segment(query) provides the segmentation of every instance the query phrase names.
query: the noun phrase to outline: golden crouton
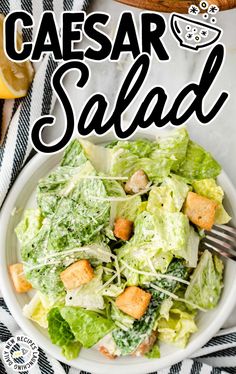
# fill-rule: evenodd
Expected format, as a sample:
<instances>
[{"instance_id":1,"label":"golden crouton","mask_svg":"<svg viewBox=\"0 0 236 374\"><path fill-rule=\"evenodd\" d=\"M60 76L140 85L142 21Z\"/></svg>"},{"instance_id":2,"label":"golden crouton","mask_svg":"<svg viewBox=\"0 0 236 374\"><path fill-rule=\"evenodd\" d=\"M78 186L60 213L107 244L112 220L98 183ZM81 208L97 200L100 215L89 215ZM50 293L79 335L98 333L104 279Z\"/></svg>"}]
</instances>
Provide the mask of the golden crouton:
<instances>
[{"instance_id":1,"label":"golden crouton","mask_svg":"<svg viewBox=\"0 0 236 374\"><path fill-rule=\"evenodd\" d=\"M202 196L197 194L193 192L189 192L186 199L184 206L184 212L188 217L190 221L198 226L203 229L210 230L211 230L215 220L215 215L216 209L218 204L214 201Z\"/></svg>"},{"instance_id":2,"label":"golden crouton","mask_svg":"<svg viewBox=\"0 0 236 374\"><path fill-rule=\"evenodd\" d=\"M130 194L135 193L137 193L146 188L149 181L147 176L143 170L139 170L135 172L126 183L125 186L125 191Z\"/></svg>"},{"instance_id":3,"label":"golden crouton","mask_svg":"<svg viewBox=\"0 0 236 374\"><path fill-rule=\"evenodd\" d=\"M114 227L114 234L116 237L126 241L129 240L132 235L133 231L133 222L127 219L123 218L118 218L115 220Z\"/></svg>"},{"instance_id":4,"label":"golden crouton","mask_svg":"<svg viewBox=\"0 0 236 374\"><path fill-rule=\"evenodd\" d=\"M71 265L60 274L60 277L66 289L73 289L77 288L82 285L88 283L94 276L94 272L88 260L79 260Z\"/></svg>"},{"instance_id":5,"label":"golden crouton","mask_svg":"<svg viewBox=\"0 0 236 374\"><path fill-rule=\"evenodd\" d=\"M9 271L15 288L16 292L20 293L24 293L30 291L28 290L32 289L32 285L29 283L25 277L24 273L23 264L21 263L17 263L9 266Z\"/></svg>"},{"instance_id":6,"label":"golden crouton","mask_svg":"<svg viewBox=\"0 0 236 374\"><path fill-rule=\"evenodd\" d=\"M120 310L136 319L140 319L145 313L149 304L151 298L151 294L147 292L146 292L140 288L135 286L131 286L126 288L124 292L117 297L116 301L116 305Z\"/></svg>"}]
</instances>

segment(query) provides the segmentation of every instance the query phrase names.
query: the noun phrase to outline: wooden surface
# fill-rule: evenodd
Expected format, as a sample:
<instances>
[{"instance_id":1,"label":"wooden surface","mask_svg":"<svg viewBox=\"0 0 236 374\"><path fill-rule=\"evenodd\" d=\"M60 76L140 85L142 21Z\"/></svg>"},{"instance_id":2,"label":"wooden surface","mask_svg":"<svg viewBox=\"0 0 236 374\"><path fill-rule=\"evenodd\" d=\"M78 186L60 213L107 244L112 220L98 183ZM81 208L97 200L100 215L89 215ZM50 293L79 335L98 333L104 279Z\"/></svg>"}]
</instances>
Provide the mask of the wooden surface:
<instances>
[{"instance_id":1,"label":"wooden surface","mask_svg":"<svg viewBox=\"0 0 236 374\"><path fill-rule=\"evenodd\" d=\"M194 4L199 5L200 0L199 1L193 0L116 0L116 1L143 9L162 12L171 12L184 13L188 13L188 9L190 5ZM221 9L219 10L224 10L231 9L236 7L236 0L208 0L208 3L217 5Z\"/></svg>"}]
</instances>

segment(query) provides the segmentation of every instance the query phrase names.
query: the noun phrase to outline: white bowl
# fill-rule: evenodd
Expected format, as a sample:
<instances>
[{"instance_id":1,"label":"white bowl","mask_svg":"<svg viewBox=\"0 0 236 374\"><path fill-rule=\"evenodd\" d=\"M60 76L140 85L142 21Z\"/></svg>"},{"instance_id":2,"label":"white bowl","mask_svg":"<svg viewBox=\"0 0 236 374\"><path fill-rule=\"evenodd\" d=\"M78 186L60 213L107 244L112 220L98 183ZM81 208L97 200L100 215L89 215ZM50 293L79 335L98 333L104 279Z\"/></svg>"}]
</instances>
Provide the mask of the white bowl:
<instances>
[{"instance_id":1,"label":"white bowl","mask_svg":"<svg viewBox=\"0 0 236 374\"><path fill-rule=\"evenodd\" d=\"M199 313L197 320L197 324L199 328L198 332L192 336L186 349L179 349L171 346L161 345L161 358L150 360L143 358L124 357L113 361L109 361L94 349L86 350L82 350L78 359L68 362L61 354L59 348L51 343L46 331L23 316L22 311L22 307L29 302L29 295L25 294L16 294L13 288L8 272L8 265L19 261L19 253L17 241L14 230L20 219L25 208L33 205L34 193L38 180L48 174L58 163L61 157L62 153L53 155L48 155L38 154L28 163L19 176L9 194L0 215L0 254L1 258L0 271L0 283L3 296L14 318L24 332L49 354L55 358L68 364L76 368L91 372L95 374L120 374L122 371L131 374L144 374L159 370L176 363L190 356L207 342L223 325L229 316L235 304L236 284L235 271L236 273L236 264L229 260L225 262L224 288L219 305L213 310L206 313ZM236 193L229 179L223 171L217 180L226 193L225 204L227 209L233 218L232 224L236 223ZM106 137L100 138L99 143L112 140ZM16 207L16 213L12 216L12 212ZM96 142L98 138L92 140Z\"/></svg>"}]
</instances>

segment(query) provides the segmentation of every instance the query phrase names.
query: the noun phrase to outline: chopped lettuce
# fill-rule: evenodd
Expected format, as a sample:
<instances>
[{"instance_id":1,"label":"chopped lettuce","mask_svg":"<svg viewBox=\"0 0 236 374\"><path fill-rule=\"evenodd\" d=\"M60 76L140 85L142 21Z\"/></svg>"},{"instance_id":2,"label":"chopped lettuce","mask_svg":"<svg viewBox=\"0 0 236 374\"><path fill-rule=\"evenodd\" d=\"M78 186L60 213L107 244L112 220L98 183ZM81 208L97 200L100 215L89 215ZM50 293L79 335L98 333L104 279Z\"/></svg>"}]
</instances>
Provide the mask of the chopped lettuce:
<instances>
[{"instance_id":1,"label":"chopped lettuce","mask_svg":"<svg viewBox=\"0 0 236 374\"><path fill-rule=\"evenodd\" d=\"M79 141L80 140L74 139L67 147L65 151L61 162L61 166L65 166L76 167L80 166L86 162L87 161L87 157L86 157L82 147Z\"/></svg>"},{"instance_id":2,"label":"chopped lettuce","mask_svg":"<svg viewBox=\"0 0 236 374\"><path fill-rule=\"evenodd\" d=\"M82 139L80 139L80 143L86 156L90 161L98 173L99 172L104 173L108 173L110 169L111 154L111 150L102 146L96 145L86 140Z\"/></svg>"},{"instance_id":3,"label":"chopped lettuce","mask_svg":"<svg viewBox=\"0 0 236 374\"><path fill-rule=\"evenodd\" d=\"M74 198L79 197L78 194L83 188L83 187L86 182L84 178L96 175L95 170L90 162L86 161L85 163L77 167L63 166L62 168L61 166L56 169L46 177L40 180L38 185L37 192L37 201L40 208L44 216L49 216L53 214L55 210L57 205L63 197L70 196Z\"/></svg>"},{"instance_id":4,"label":"chopped lettuce","mask_svg":"<svg viewBox=\"0 0 236 374\"><path fill-rule=\"evenodd\" d=\"M139 274L128 267L134 268L139 271L143 271L153 273L153 268L157 271L165 273L174 255L179 258L184 258L187 262L189 266L196 266L198 243L199 242L198 235L190 227L188 219L183 213L179 212L175 213L163 212L155 215L145 211L139 215L135 221L134 235L129 242L117 250L118 259L125 262L128 266L123 272L127 279L127 285L136 285L141 284L145 281L151 280L154 276L147 276Z\"/></svg>"},{"instance_id":5,"label":"chopped lettuce","mask_svg":"<svg viewBox=\"0 0 236 374\"><path fill-rule=\"evenodd\" d=\"M159 220L149 213L145 211L137 217L135 224L135 230L132 239L126 244L117 250L118 260L123 261L133 268L139 271L145 271L153 274L153 270L150 266L151 262L156 270L164 273L167 269L173 257L171 253L163 249L166 245L159 229L162 229L163 225L159 228ZM127 285L137 285L143 283L143 282L153 278L153 275L151 278L137 273L137 272L131 270L127 267L123 272L127 280Z\"/></svg>"},{"instance_id":6,"label":"chopped lettuce","mask_svg":"<svg viewBox=\"0 0 236 374\"><path fill-rule=\"evenodd\" d=\"M115 326L113 322L102 317L98 314L94 312L81 309L83 308L66 306L58 308L52 308L48 314L48 330L51 341L62 348L62 352L66 357L68 359L73 359L77 357L81 347L90 348L111 331L112 331Z\"/></svg>"},{"instance_id":7,"label":"chopped lettuce","mask_svg":"<svg viewBox=\"0 0 236 374\"><path fill-rule=\"evenodd\" d=\"M82 140L73 140L65 151L61 164L46 177L40 180L37 191L38 208L26 211L23 219L15 230L21 243L21 255L26 276L37 293L24 308L24 315L48 330L52 342L59 346L67 359L73 359L77 357L82 346L88 348L98 344L110 345L109 352L119 355L131 354L156 331L160 340L184 348L191 334L196 331L195 321L196 305L204 309L211 309L218 303L223 283L223 264L219 258L207 251L198 259L199 239L203 232L196 232L182 211L183 204L190 189L217 202L216 223L227 223L229 218L222 205L223 192L214 179L220 171L220 167L210 154L189 139L186 128L171 132L155 140L117 141L105 147ZM115 299L128 285L137 285L152 295L147 311L139 321L122 312L116 305ZM87 258L94 269L95 276L90 282L72 290L66 290L60 277L62 271L76 261ZM133 196L128 199L124 189L124 181L140 168L144 171L152 184L152 189L142 196ZM126 242L116 239L113 232L114 221L117 216L134 221L134 235ZM149 358L161 357L157 342L145 356ZM183 285L177 278L188 280L192 271L190 285ZM178 278L159 277L158 273L173 275ZM170 293L182 297L177 302Z\"/></svg>"},{"instance_id":8,"label":"chopped lettuce","mask_svg":"<svg viewBox=\"0 0 236 374\"><path fill-rule=\"evenodd\" d=\"M94 291L99 289L103 285L102 279L102 275L103 271L102 267L98 267L95 271L95 276L90 282L75 289L71 290L67 290L65 301L66 306L77 306L82 307L89 310L104 309L104 300L102 295L98 293L94 292Z\"/></svg>"},{"instance_id":9,"label":"chopped lettuce","mask_svg":"<svg viewBox=\"0 0 236 374\"><path fill-rule=\"evenodd\" d=\"M158 213L160 209L161 210L173 213L180 211L182 207L186 197L189 190L189 186L182 180L176 176L172 175L172 177L168 177L164 179L163 183L158 187L157 186L153 186L149 194L148 202L147 207L147 211L148 211L154 214Z\"/></svg>"},{"instance_id":10,"label":"chopped lettuce","mask_svg":"<svg viewBox=\"0 0 236 374\"><path fill-rule=\"evenodd\" d=\"M189 285L187 288L185 295L186 300L196 304L200 307L206 309L210 309L214 308L217 304L219 300L221 293L223 285L223 269L224 267L222 262L217 256L210 253L209 251L205 250L201 257L197 267L194 271Z\"/></svg>"},{"instance_id":11,"label":"chopped lettuce","mask_svg":"<svg viewBox=\"0 0 236 374\"><path fill-rule=\"evenodd\" d=\"M76 185L83 181L80 177L90 175L95 175L95 171L90 162L88 161L78 140L73 140L66 149L60 166L53 171L46 177L41 179L39 182L37 190L37 201L43 215L45 216L52 215L56 207L62 196L67 195L70 191L74 189Z\"/></svg>"},{"instance_id":12,"label":"chopped lettuce","mask_svg":"<svg viewBox=\"0 0 236 374\"><path fill-rule=\"evenodd\" d=\"M71 330L74 335L76 340L80 342L85 348L89 348L94 345L107 334L114 329L115 326L112 320L109 320L92 311L84 310L83 308L67 306L60 308L60 313L63 319L67 322L71 329Z\"/></svg>"},{"instance_id":13,"label":"chopped lettuce","mask_svg":"<svg viewBox=\"0 0 236 374\"><path fill-rule=\"evenodd\" d=\"M190 140L188 144L187 152L186 157L175 172L179 175L189 179L190 180L210 178L214 178L218 176L221 172L221 168L217 161L213 159L210 153L206 151L199 145L195 143Z\"/></svg>"},{"instance_id":14,"label":"chopped lettuce","mask_svg":"<svg viewBox=\"0 0 236 374\"><path fill-rule=\"evenodd\" d=\"M41 265L34 267L36 268L31 268L30 265L25 265L24 268L26 277L34 288L42 292L43 294L48 296L51 302L55 302L57 299L65 296L65 291L64 286L60 278L60 273L66 268L62 265L55 266L51 265Z\"/></svg>"},{"instance_id":15,"label":"chopped lettuce","mask_svg":"<svg viewBox=\"0 0 236 374\"><path fill-rule=\"evenodd\" d=\"M165 293L157 291L151 288L148 288L147 291L151 293L152 297L148 308L146 312L143 317L139 320L135 321L132 327L125 331L121 329L114 330L112 334L114 340L122 355L127 355L135 351L140 344L151 334L155 324L157 318L158 318L161 305L163 301L168 297ZM178 261L174 261L169 265L167 273L180 278L185 279L189 275L185 267L181 261L177 260ZM178 281L166 279L156 280L155 284L160 287L170 292L174 292L178 289L179 285Z\"/></svg>"},{"instance_id":16,"label":"chopped lettuce","mask_svg":"<svg viewBox=\"0 0 236 374\"><path fill-rule=\"evenodd\" d=\"M176 211L176 207L174 201L172 197L172 192L168 186L162 185L158 187L157 186L153 186L149 194L149 196L147 206L147 211L154 214L158 213L159 215L160 210L168 211L170 212L174 212Z\"/></svg>"},{"instance_id":17,"label":"chopped lettuce","mask_svg":"<svg viewBox=\"0 0 236 374\"><path fill-rule=\"evenodd\" d=\"M195 192L201 195L213 200L218 203L218 206L216 210L215 221L216 224L225 224L229 222L231 218L226 211L222 203L224 195L224 192L222 188L216 184L216 181L212 178L208 179L205 179L197 181L197 180L192 182L193 187Z\"/></svg>"},{"instance_id":18,"label":"chopped lettuce","mask_svg":"<svg viewBox=\"0 0 236 374\"><path fill-rule=\"evenodd\" d=\"M103 182L104 185L108 196L111 197L125 197L126 195L124 190L122 186L118 181L114 180L112 180L104 179Z\"/></svg>"},{"instance_id":19,"label":"chopped lettuce","mask_svg":"<svg viewBox=\"0 0 236 374\"><path fill-rule=\"evenodd\" d=\"M42 217L39 209L27 209L24 213L24 214L23 218L16 228L15 231L19 240L22 244L26 243L33 239L36 236L40 229L42 225Z\"/></svg>"},{"instance_id":20,"label":"chopped lettuce","mask_svg":"<svg viewBox=\"0 0 236 374\"><path fill-rule=\"evenodd\" d=\"M62 349L62 353L68 361L72 360L77 358L79 354L82 347L81 343L77 341L69 343L68 344L63 346Z\"/></svg>"},{"instance_id":21,"label":"chopped lettuce","mask_svg":"<svg viewBox=\"0 0 236 374\"><path fill-rule=\"evenodd\" d=\"M47 329L48 325L47 315L52 306L50 302L46 300L46 299L40 292L36 292L35 294L28 304L26 304L23 308L23 315L28 318L39 324L42 327Z\"/></svg>"},{"instance_id":22,"label":"chopped lettuce","mask_svg":"<svg viewBox=\"0 0 236 374\"><path fill-rule=\"evenodd\" d=\"M140 206L142 202L140 196L135 196L135 197L126 201L122 202L118 202L116 206L116 217L120 217L128 219L132 221L134 221L138 214L140 210Z\"/></svg>"},{"instance_id":23,"label":"chopped lettuce","mask_svg":"<svg viewBox=\"0 0 236 374\"><path fill-rule=\"evenodd\" d=\"M111 307L111 317L114 322L119 326L120 325L125 327L123 328L131 328L135 320L130 316L124 313L119 309L116 306L114 302L112 302Z\"/></svg>"},{"instance_id":24,"label":"chopped lettuce","mask_svg":"<svg viewBox=\"0 0 236 374\"><path fill-rule=\"evenodd\" d=\"M175 172L177 171L180 165L184 160L186 156L187 149L189 141L189 136L187 130L183 128L176 131L169 131L165 133L161 136L157 138L157 145L156 149L151 156L153 160L161 158L159 157L171 160L171 170Z\"/></svg>"},{"instance_id":25,"label":"chopped lettuce","mask_svg":"<svg viewBox=\"0 0 236 374\"><path fill-rule=\"evenodd\" d=\"M101 290L103 296L117 297L118 296L123 292L125 287L125 283L122 283L120 286L116 284L110 283L107 287L103 288L102 292Z\"/></svg>"},{"instance_id":26,"label":"chopped lettuce","mask_svg":"<svg viewBox=\"0 0 236 374\"><path fill-rule=\"evenodd\" d=\"M62 193L68 185L75 175L78 175L81 168L73 168L69 166L59 167L55 170L50 173L47 177L41 179L38 184L37 191L37 202L40 209L44 217L48 216L53 215L55 209L58 203L62 197Z\"/></svg>"},{"instance_id":27,"label":"chopped lettuce","mask_svg":"<svg viewBox=\"0 0 236 374\"><path fill-rule=\"evenodd\" d=\"M48 251L57 251L57 252L78 247L95 242L102 237L101 232L107 225L109 221L109 205L106 203L103 204L90 200L88 195L86 199L81 199L78 203L69 198L62 199L58 205L52 220L51 228L48 240Z\"/></svg>"},{"instance_id":28,"label":"chopped lettuce","mask_svg":"<svg viewBox=\"0 0 236 374\"><path fill-rule=\"evenodd\" d=\"M172 298L167 298L169 299L165 299L162 303L160 309L160 318L158 319L163 318L167 320L169 319L169 314L170 310L173 305L173 303Z\"/></svg>"},{"instance_id":29,"label":"chopped lettuce","mask_svg":"<svg viewBox=\"0 0 236 374\"><path fill-rule=\"evenodd\" d=\"M171 177L167 178L163 181L162 186L166 186L169 188L173 201L175 209L174 212L179 212L182 208L184 202L188 193L190 188L189 187L186 183L184 179L180 177L173 174L172 173Z\"/></svg>"},{"instance_id":30,"label":"chopped lettuce","mask_svg":"<svg viewBox=\"0 0 236 374\"><path fill-rule=\"evenodd\" d=\"M148 353L145 354L145 358L146 357L150 359L153 359L160 358L160 349L158 343L156 342Z\"/></svg>"},{"instance_id":31,"label":"chopped lettuce","mask_svg":"<svg viewBox=\"0 0 236 374\"><path fill-rule=\"evenodd\" d=\"M150 180L155 181L160 181L169 174L172 163L171 159L160 156L152 158L152 153L155 149L157 143L146 140L138 140L133 142L125 141L121 141L116 144L112 149L111 167L110 171L111 175L118 176L124 176L128 177L132 175L136 170L142 169L146 173Z\"/></svg>"},{"instance_id":32,"label":"chopped lettuce","mask_svg":"<svg viewBox=\"0 0 236 374\"><path fill-rule=\"evenodd\" d=\"M159 340L165 343L169 344L173 344L180 348L185 348L188 342L189 338L191 334L197 331L197 327L194 320L195 314L181 308L181 309L173 307L169 312L168 318L163 317L159 319L158 324L158 336Z\"/></svg>"},{"instance_id":33,"label":"chopped lettuce","mask_svg":"<svg viewBox=\"0 0 236 374\"><path fill-rule=\"evenodd\" d=\"M139 211L140 206L141 202L141 196L136 196L131 199L124 201L111 201L110 206L110 218L109 220L110 228L112 231L114 222L117 217L121 217L134 221ZM115 197L126 197L124 189L120 183L114 180L104 180L103 182L105 186L106 190L108 196ZM115 236L110 238L115 240Z\"/></svg>"},{"instance_id":34,"label":"chopped lettuce","mask_svg":"<svg viewBox=\"0 0 236 374\"><path fill-rule=\"evenodd\" d=\"M48 314L48 332L52 343L57 345L62 348L62 354L69 360L77 358L81 348L81 343L75 340L75 337L68 323L64 319L61 315L59 308L52 308Z\"/></svg>"},{"instance_id":35,"label":"chopped lettuce","mask_svg":"<svg viewBox=\"0 0 236 374\"><path fill-rule=\"evenodd\" d=\"M183 259L184 257L187 263L187 266L194 268L197 266L198 258L198 252L200 240L200 236L199 235L194 229L192 226L190 226L188 239L187 248L182 255ZM181 252L179 254L181 257Z\"/></svg>"}]
</instances>

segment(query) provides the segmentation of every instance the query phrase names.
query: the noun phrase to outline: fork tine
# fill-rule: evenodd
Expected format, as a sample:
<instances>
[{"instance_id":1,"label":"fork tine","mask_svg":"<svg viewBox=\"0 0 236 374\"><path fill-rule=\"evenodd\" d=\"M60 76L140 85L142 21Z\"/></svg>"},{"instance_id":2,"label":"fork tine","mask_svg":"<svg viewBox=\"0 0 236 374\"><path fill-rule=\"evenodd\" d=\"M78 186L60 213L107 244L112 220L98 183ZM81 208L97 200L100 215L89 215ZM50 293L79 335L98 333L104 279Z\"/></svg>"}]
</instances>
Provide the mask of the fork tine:
<instances>
[{"instance_id":1,"label":"fork tine","mask_svg":"<svg viewBox=\"0 0 236 374\"><path fill-rule=\"evenodd\" d=\"M236 245L236 236L233 236L232 234L225 231L221 231L213 227L211 231L205 231L206 237L213 237L222 241L222 244L226 242L232 246Z\"/></svg>"},{"instance_id":2,"label":"fork tine","mask_svg":"<svg viewBox=\"0 0 236 374\"><path fill-rule=\"evenodd\" d=\"M221 254L222 256L230 258L234 260L236 260L236 229L230 226L222 225L214 225L211 231L206 231L206 235L205 237L201 242L201 248L203 248L213 250Z\"/></svg>"},{"instance_id":3,"label":"fork tine","mask_svg":"<svg viewBox=\"0 0 236 374\"><path fill-rule=\"evenodd\" d=\"M233 254L229 252L225 252L222 247L221 249L216 247L216 246L203 242L200 243L200 248L204 250L208 250L213 251L218 253L224 257L229 258L232 260L236 261L236 255Z\"/></svg>"},{"instance_id":4,"label":"fork tine","mask_svg":"<svg viewBox=\"0 0 236 374\"><path fill-rule=\"evenodd\" d=\"M236 236L236 228L226 225L214 225L213 228L214 226L217 230L222 231L226 231L227 233L227 231L231 234Z\"/></svg>"},{"instance_id":5,"label":"fork tine","mask_svg":"<svg viewBox=\"0 0 236 374\"><path fill-rule=\"evenodd\" d=\"M220 239L212 235L211 236L207 235L204 240L206 242L209 244L215 245L216 246L223 250L232 251L236 253L236 247L228 243L227 242Z\"/></svg>"}]
</instances>

